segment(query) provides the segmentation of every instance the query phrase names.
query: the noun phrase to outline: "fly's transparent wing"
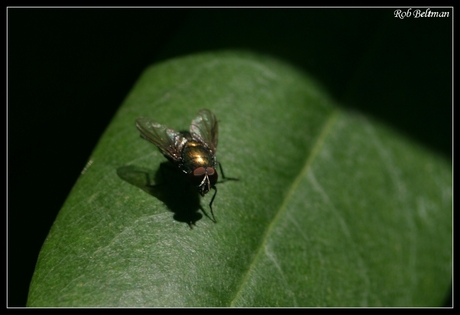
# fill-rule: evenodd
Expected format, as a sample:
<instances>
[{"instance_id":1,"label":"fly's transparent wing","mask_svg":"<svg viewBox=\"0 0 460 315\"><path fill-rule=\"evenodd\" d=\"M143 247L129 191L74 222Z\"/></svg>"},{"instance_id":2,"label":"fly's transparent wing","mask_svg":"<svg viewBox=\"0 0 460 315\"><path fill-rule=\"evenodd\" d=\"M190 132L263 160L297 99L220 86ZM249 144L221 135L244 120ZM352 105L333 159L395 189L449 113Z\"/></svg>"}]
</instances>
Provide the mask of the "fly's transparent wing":
<instances>
[{"instance_id":1,"label":"fly's transparent wing","mask_svg":"<svg viewBox=\"0 0 460 315\"><path fill-rule=\"evenodd\" d=\"M215 115L211 111L204 109L200 111L195 119L193 119L190 128L190 132L192 137L207 145L215 156L218 142L218 123Z\"/></svg>"},{"instance_id":2,"label":"fly's transparent wing","mask_svg":"<svg viewBox=\"0 0 460 315\"><path fill-rule=\"evenodd\" d=\"M138 118L136 121L136 126L140 132L141 136L158 147L162 154L176 162L180 161L183 146L187 141L180 132L176 131L165 126L155 122L147 118Z\"/></svg>"}]
</instances>

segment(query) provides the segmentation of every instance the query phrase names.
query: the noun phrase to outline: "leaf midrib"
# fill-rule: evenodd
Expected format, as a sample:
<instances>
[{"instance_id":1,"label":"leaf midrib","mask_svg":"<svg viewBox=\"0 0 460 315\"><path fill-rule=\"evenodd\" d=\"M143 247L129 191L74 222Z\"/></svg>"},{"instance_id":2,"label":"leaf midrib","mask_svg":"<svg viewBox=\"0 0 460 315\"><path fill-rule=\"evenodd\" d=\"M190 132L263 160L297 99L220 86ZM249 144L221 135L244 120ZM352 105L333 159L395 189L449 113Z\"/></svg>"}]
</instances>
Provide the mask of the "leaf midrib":
<instances>
[{"instance_id":1,"label":"leaf midrib","mask_svg":"<svg viewBox=\"0 0 460 315\"><path fill-rule=\"evenodd\" d=\"M237 301L255 265L262 258L267 241L273 230L276 224L287 210L287 206L298 185L306 175L319 152L322 147L326 137L330 134L330 131L337 119L339 109L335 108L330 115L323 127L309 155L305 161L305 163L302 169L297 176L288 190L283 202L265 231L259 246L246 272L242 277L239 287L230 303L230 307L234 306L235 301Z\"/></svg>"}]
</instances>

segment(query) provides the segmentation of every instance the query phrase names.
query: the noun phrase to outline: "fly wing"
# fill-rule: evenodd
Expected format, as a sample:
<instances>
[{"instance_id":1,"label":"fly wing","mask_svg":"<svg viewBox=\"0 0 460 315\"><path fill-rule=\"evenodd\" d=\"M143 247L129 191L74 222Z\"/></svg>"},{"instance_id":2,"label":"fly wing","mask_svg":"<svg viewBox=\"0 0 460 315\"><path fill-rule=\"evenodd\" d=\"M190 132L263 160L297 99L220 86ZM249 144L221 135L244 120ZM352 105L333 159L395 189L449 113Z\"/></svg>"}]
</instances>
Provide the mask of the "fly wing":
<instances>
[{"instance_id":1,"label":"fly wing","mask_svg":"<svg viewBox=\"0 0 460 315\"><path fill-rule=\"evenodd\" d=\"M200 111L195 119L193 119L190 128L190 132L192 137L209 147L209 148L215 156L218 142L218 123L215 115L211 111L204 109Z\"/></svg>"},{"instance_id":2,"label":"fly wing","mask_svg":"<svg viewBox=\"0 0 460 315\"><path fill-rule=\"evenodd\" d=\"M187 141L180 132L176 131L165 126L155 122L147 118L138 118L136 121L136 126L140 132L141 136L158 147L162 154L176 162L180 161L183 146Z\"/></svg>"}]
</instances>

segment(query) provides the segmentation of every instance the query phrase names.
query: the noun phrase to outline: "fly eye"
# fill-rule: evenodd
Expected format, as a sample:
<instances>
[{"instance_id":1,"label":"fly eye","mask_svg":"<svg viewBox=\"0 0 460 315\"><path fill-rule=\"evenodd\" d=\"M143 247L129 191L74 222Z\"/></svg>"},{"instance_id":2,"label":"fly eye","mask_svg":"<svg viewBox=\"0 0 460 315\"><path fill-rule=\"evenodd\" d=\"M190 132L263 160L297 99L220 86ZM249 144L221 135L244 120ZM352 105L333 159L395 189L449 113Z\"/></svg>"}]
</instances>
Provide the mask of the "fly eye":
<instances>
[{"instance_id":1,"label":"fly eye","mask_svg":"<svg viewBox=\"0 0 460 315\"><path fill-rule=\"evenodd\" d=\"M210 167L208 169L207 167L207 172L209 179L211 183L211 185L213 185L217 182L218 176L218 174L214 168Z\"/></svg>"},{"instance_id":2,"label":"fly eye","mask_svg":"<svg viewBox=\"0 0 460 315\"><path fill-rule=\"evenodd\" d=\"M200 167L193 170L193 171L190 175L190 179L193 185L197 186L201 185L206 174L206 170L204 167Z\"/></svg>"},{"instance_id":3,"label":"fly eye","mask_svg":"<svg viewBox=\"0 0 460 315\"><path fill-rule=\"evenodd\" d=\"M193 177L203 177L206 173L206 169L203 167L199 167L195 169L192 173Z\"/></svg>"}]
</instances>

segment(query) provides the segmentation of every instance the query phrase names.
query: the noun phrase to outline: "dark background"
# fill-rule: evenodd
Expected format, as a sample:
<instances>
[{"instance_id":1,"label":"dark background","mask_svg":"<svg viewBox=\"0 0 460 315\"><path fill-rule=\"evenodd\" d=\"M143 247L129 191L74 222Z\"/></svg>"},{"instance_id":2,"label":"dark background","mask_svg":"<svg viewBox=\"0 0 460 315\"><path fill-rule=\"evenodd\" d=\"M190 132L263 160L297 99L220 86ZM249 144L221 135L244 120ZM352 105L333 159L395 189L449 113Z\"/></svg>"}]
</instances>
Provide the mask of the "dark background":
<instances>
[{"instance_id":1,"label":"dark background","mask_svg":"<svg viewBox=\"0 0 460 315\"><path fill-rule=\"evenodd\" d=\"M244 49L271 55L286 61L315 77L339 103L380 119L421 144L451 159L452 153L452 13L450 9L431 8L432 11L450 11L449 18L395 18L392 9L96 9L9 8L7 12L8 102L7 109L8 173L7 250L8 306L25 306L29 285L39 251L57 214L105 128L143 70L150 64L191 53L220 49ZM448 296L444 305L451 305L451 300Z\"/></svg>"}]
</instances>

